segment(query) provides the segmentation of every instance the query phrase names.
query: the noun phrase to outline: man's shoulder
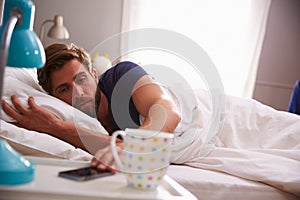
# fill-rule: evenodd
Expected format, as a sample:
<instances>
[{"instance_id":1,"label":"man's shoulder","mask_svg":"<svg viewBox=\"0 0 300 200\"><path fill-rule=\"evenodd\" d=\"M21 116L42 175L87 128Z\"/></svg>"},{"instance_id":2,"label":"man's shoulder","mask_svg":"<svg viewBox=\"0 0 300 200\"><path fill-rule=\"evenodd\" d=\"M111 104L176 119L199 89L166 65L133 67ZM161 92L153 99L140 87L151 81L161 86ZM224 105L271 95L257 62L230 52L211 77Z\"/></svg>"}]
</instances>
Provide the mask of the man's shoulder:
<instances>
[{"instance_id":1,"label":"man's shoulder","mask_svg":"<svg viewBox=\"0 0 300 200\"><path fill-rule=\"evenodd\" d=\"M135 74L139 75L140 74L147 74L145 70L142 67L135 63L130 61L124 61L120 62L113 67L109 69L104 73L103 77L113 76L114 77L118 77L122 76L128 72L130 71Z\"/></svg>"},{"instance_id":2,"label":"man's shoulder","mask_svg":"<svg viewBox=\"0 0 300 200\"><path fill-rule=\"evenodd\" d=\"M112 80L116 81L120 78L125 74L130 71L137 71L134 73L139 74L146 74L142 67L135 63L130 61L123 61L121 62L120 62L106 71L106 72L101 75L100 74L99 80L100 82L108 80Z\"/></svg>"},{"instance_id":3,"label":"man's shoulder","mask_svg":"<svg viewBox=\"0 0 300 200\"><path fill-rule=\"evenodd\" d=\"M113 68L116 70L124 71L128 71L133 68L137 67L141 67L139 65L133 62L129 61L122 61L115 65L116 66L110 69L114 69Z\"/></svg>"}]
</instances>

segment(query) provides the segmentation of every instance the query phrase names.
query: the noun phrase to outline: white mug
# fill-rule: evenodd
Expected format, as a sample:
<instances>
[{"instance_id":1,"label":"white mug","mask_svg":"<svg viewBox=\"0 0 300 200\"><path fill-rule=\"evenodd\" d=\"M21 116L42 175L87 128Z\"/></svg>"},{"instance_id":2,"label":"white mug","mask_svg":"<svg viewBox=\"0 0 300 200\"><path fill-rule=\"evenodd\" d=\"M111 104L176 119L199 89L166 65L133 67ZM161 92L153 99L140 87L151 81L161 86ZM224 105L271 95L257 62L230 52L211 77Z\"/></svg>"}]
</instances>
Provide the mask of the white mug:
<instances>
[{"instance_id":1,"label":"white mug","mask_svg":"<svg viewBox=\"0 0 300 200\"><path fill-rule=\"evenodd\" d=\"M171 147L172 142L173 138L173 134L161 132L142 129L125 129L125 131L117 131L113 133L111 140L111 146L113 155L115 160L118 165L120 171L125 173L128 185L130 187L141 189L154 189L161 183L169 165L170 165ZM120 158L116 148L116 139L119 134L122 137L124 142L124 148Z\"/></svg>"}]
</instances>

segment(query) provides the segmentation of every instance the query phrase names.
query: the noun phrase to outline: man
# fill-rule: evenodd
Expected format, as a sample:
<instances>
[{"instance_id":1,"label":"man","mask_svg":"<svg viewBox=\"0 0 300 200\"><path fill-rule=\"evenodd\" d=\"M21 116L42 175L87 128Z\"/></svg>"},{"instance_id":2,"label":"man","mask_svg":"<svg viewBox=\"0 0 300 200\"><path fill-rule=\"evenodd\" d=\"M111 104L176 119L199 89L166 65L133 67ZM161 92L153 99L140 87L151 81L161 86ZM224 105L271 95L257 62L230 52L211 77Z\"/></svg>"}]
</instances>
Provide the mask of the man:
<instances>
[{"instance_id":1,"label":"man","mask_svg":"<svg viewBox=\"0 0 300 200\"><path fill-rule=\"evenodd\" d=\"M91 116L96 117L110 134L115 131L129 127L136 128L152 129L172 133L175 129L180 121L180 117L175 105L165 92L161 86L154 82L150 76L139 66L130 62L121 62L101 75L99 79L96 70L92 68L89 55L81 48L73 44L69 45L63 44L53 44L45 48L46 58L46 63L44 67L38 70L38 75L39 83L47 93L69 104ZM81 128L75 127L75 125L58 119L46 110L36 105L33 97L29 97L28 102L28 108L23 105L16 96L12 96L12 102L17 110L17 112L3 100L3 110L18 122L18 126L31 130L47 133L71 144L94 153L99 149L107 148L103 152L109 151L108 146L110 138L104 135ZM81 139L89 142L93 146L87 149ZM140 116L145 120L140 123ZM117 94L112 92L120 90ZM111 155L108 162L112 161ZM122 146L121 140L118 145ZM128 106L130 115L127 115L128 111Z\"/></svg>"}]
</instances>

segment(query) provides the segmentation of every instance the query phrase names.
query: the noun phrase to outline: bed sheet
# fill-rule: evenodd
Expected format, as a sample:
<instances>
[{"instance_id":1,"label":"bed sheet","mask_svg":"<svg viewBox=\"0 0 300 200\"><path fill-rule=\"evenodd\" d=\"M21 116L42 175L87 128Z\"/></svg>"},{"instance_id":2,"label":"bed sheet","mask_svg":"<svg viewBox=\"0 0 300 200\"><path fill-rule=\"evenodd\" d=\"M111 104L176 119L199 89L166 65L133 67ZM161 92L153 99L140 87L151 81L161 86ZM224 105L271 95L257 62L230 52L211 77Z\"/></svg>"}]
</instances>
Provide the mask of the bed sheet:
<instances>
[{"instance_id":1,"label":"bed sheet","mask_svg":"<svg viewBox=\"0 0 300 200\"><path fill-rule=\"evenodd\" d=\"M224 173L211 170L206 170L183 165L172 165L168 168L167 175L169 176L196 196L199 200L203 199L216 200L229 200L236 199L251 200L255 199L272 200L295 200L300 198L294 195L275 188L266 184L245 179L234 176Z\"/></svg>"},{"instance_id":2,"label":"bed sheet","mask_svg":"<svg viewBox=\"0 0 300 200\"><path fill-rule=\"evenodd\" d=\"M225 173L241 178L270 185L285 192L291 193L300 197L300 116L286 112L276 110L255 100L226 95L225 112L221 115L220 121L224 122L217 134L209 140L205 140L207 134L211 132L209 128L210 124L215 127L216 123L210 123L210 117L213 111L208 93L195 90L195 96L199 103L192 109L190 109L191 117L190 123L186 123L185 127L181 125L181 129L184 130L181 134L175 133L173 145L176 151L172 151L173 158L172 163L183 164L197 168ZM188 108L186 104L190 104L190 101L180 99L183 95L177 96L178 100L184 108ZM189 109L182 109L185 111Z\"/></svg>"}]
</instances>

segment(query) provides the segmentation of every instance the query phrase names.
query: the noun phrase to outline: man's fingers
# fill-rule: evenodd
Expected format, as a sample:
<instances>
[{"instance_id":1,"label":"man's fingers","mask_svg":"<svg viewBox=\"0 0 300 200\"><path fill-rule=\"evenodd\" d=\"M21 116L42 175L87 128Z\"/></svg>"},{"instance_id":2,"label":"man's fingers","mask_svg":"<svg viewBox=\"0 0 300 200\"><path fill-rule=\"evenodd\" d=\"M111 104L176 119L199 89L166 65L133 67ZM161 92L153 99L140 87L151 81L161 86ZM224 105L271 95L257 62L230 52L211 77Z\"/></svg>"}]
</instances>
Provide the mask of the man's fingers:
<instances>
[{"instance_id":1,"label":"man's fingers","mask_svg":"<svg viewBox=\"0 0 300 200\"><path fill-rule=\"evenodd\" d=\"M13 109L5 100L2 100L2 107L6 114L16 120L18 120L18 119L20 116L20 114Z\"/></svg>"},{"instance_id":2,"label":"man's fingers","mask_svg":"<svg viewBox=\"0 0 300 200\"><path fill-rule=\"evenodd\" d=\"M116 169L114 162L114 159L112 154L110 150L110 146L107 147L97 151L91 162L91 167L94 167L98 169L99 170L105 170L109 169L111 171L115 171Z\"/></svg>"},{"instance_id":3,"label":"man's fingers","mask_svg":"<svg viewBox=\"0 0 300 200\"><path fill-rule=\"evenodd\" d=\"M113 163L114 159L111 153L108 153L104 154L101 158L100 162L107 168L111 168L111 167Z\"/></svg>"},{"instance_id":4,"label":"man's fingers","mask_svg":"<svg viewBox=\"0 0 300 200\"><path fill-rule=\"evenodd\" d=\"M26 113L28 109L24 106L16 95L12 95L11 98L11 100L15 108L21 113Z\"/></svg>"},{"instance_id":5,"label":"man's fingers","mask_svg":"<svg viewBox=\"0 0 300 200\"><path fill-rule=\"evenodd\" d=\"M31 96L29 96L28 101L28 103L29 107L35 110L36 110L38 106L37 105L35 102L33 97Z\"/></svg>"},{"instance_id":6,"label":"man's fingers","mask_svg":"<svg viewBox=\"0 0 300 200\"><path fill-rule=\"evenodd\" d=\"M95 157L93 157L91 162L90 165L91 167L95 167L99 164L99 160Z\"/></svg>"},{"instance_id":7,"label":"man's fingers","mask_svg":"<svg viewBox=\"0 0 300 200\"><path fill-rule=\"evenodd\" d=\"M99 170L100 171L106 170L110 168L106 165L102 163L102 157L103 159L102 155L101 158L93 157L92 161L91 162L90 166Z\"/></svg>"}]
</instances>

